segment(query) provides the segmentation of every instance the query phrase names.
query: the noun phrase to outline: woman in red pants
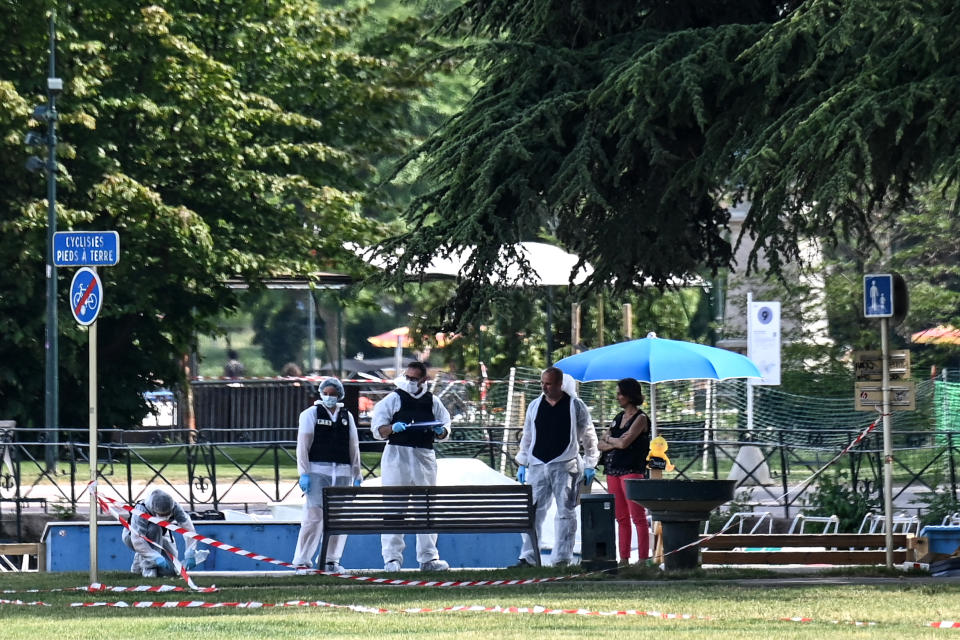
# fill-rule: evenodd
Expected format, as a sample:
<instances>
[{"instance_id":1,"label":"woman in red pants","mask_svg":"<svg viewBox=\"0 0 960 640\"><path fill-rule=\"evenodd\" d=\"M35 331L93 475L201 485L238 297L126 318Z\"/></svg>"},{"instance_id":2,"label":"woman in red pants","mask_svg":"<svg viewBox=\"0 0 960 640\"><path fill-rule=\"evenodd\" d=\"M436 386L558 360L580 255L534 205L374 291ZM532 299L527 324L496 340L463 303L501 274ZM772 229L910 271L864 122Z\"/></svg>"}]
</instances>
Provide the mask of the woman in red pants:
<instances>
[{"instance_id":1,"label":"woman in red pants","mask_svg":"<svg viewBox=\"0 0 960 640\"><path fill-rule=\"evenodd\" d=\"M641 479L646 477L646 458L649 452L650 434L650 425L648 417L640 408L644 400L640 383L632 378L624 378L617 383L617 400L622 410L615 418L608 432L598 443L599 450L604 453L605 472L609 491L615 496L615 515L618 526L619 556L621 565L629 564L632 535L631 519L636 528L640 562L649 558L649 532L645 510L642 506L626 498L624 481L628 479Z\"/></svg>"}]
</instances>

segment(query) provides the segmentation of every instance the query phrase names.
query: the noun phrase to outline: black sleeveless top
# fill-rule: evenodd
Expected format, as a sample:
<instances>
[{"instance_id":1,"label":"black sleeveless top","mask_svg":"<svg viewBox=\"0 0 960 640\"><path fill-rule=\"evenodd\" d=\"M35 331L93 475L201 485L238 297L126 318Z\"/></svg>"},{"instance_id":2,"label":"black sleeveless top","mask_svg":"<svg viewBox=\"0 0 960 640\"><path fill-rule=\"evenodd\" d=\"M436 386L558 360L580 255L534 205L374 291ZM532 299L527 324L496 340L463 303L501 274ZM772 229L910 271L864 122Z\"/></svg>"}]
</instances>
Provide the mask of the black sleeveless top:
<instances>
[{"instance_id":1,"label":"black sleeveless top","mask_svg":"<svg viewBox=\"0 0 960 640\"><path fill-rule=\"evenodd\" d=\"M646 458L649 452L650 433L648 429L642 433L625 449L615 449L605 452L604 461L605 474L617 476L632 474L646 474ZM633 422L641 416L647 415L639 410L626 424L622 424L624 413L620 412L615 418L610 430L610 436L621 438L629 429Z\"/></svg>"},{"instance_id":2,"label":"black sleeveless top","mask_svg":"<svg viewBox=\"0 0 960 640\"><path fill-rule=\"evenodd\" d=\"M348 411L342 407L335 421L331 419L329 411L323 405L317 405L316 418L312 443L307 456L311 462L326 462L350 464L349 442L350 438Z\"/></svg>"},{"instance_id":3,"label":"black sleeveless top","mask_svg":"<svg viewBox=\"0 0 960 640\"><path fill-rule=\"evenodd\" d=\"M415 398L405 391L399 390L394 391L400 397L400 408L392 417L392 422L404 422L409 423L434 421L435 417L433 413L433 395L428 391L418 398ZM388 444L395 445L432 449L436 435L432 429L415 428L389 435Z\"/></svg>"}]
</instances>

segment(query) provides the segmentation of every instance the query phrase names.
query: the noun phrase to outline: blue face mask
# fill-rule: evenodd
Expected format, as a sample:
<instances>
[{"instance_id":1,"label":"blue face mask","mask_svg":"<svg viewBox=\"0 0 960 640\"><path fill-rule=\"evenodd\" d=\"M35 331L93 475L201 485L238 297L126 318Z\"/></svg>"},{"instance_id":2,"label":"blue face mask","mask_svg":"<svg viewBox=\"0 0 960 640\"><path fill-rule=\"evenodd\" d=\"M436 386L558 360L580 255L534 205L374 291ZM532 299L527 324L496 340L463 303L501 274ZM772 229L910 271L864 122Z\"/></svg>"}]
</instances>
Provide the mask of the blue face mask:
<instances>
[{"instance_id":1,"label":"blue face mask","mask_svg":"<svg viewBox=\"0 0 960 640\"><path fill-rule=\"evenodd\" d=\"M331 409L337 405L338 401L338 397L334 396L322 395L321 397L321 401L324 406Z\"/></svg>"}]
</instances>

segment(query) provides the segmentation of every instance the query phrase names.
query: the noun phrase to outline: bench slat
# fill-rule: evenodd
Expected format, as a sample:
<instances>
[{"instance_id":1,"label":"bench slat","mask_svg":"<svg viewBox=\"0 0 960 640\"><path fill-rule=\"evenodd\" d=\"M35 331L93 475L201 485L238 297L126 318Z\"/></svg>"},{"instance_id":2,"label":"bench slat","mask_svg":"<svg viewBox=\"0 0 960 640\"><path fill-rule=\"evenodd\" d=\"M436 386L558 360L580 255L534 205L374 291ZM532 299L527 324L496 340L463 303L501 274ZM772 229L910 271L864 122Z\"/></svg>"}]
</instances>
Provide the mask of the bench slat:
<instances>
[{"instance_id":1,"label":"bench slat","mask_svg":"<svg viewBox=\"0 0 960 640\"><path fill-rule=\"evenodd\" d=\"M324 505L323 509L324 529L321 554L325 554L329 536L340 534L428 533L490 533L495 532L514 533L521 532L530 534L536 543L535 516L531 487L527 485L404 487L324 487Z\"/></svg>"}]
</instances>

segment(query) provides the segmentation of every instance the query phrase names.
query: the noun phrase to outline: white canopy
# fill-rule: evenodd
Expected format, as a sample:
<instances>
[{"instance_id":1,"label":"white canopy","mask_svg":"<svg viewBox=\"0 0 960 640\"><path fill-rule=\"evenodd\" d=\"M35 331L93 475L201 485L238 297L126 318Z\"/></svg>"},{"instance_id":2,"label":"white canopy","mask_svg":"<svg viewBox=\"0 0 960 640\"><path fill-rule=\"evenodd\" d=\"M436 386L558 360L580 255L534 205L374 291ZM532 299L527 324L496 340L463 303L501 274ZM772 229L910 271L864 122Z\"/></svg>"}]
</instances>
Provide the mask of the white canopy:
<instances>
[{"instance_id":1,"label":"white canopy","mask_svg":"<svg viewBox=\"0 0 960 640\"><path fill-rule=\"evenodd\" d=\"M581 283L594 271L588 263L582 266L574 273L574 269L579 259L575 254L571 254L556 246L538 242L522 242L514 245L515 250L528 261L533 272L532 278L522 279L519 266L512 262L508 267L506 279L509 284L525 284L535 286L560 286L569 284L572 273L574 285ZM447 255L435 257L423 274L428 275L457 277L470 257L470 248ZM347 246L356 253L365 257L368 249L354 245ZM381 269L385 267L383 260L372 260L371 264ZM507 250L501 249L502 256L505 261Z\"/></svg>"}]
</instances>

